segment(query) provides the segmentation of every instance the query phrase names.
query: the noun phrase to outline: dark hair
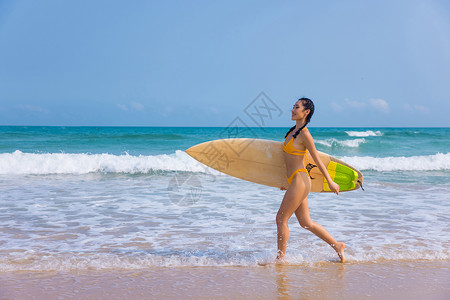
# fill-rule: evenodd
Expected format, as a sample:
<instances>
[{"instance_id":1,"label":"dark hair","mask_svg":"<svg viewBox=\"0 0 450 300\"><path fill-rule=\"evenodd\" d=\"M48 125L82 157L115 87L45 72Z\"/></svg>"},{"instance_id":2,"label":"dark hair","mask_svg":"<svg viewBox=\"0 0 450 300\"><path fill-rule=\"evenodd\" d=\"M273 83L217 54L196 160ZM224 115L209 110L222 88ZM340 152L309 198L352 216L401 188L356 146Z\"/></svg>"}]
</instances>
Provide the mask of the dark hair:
<instances>
[{"instance_id":1,"label":"dark hair","mask_svg":"<svg viewBox=\"0 0 450 300\"><path fill-rule=\"evenodd\" d=\"M312 100L308 98L301 98L297 101L302 101L302 103L304 107L305 110L309 108L310 112L306 117L305 124L294 133L293 138L295 139L297 136L310 121L314 113L314 104ZM286 133L285 138L288 136L291 131L295 129L296 125L294 125L294 126L290 128L288 132Z\"/></svg>"}]
</instances>

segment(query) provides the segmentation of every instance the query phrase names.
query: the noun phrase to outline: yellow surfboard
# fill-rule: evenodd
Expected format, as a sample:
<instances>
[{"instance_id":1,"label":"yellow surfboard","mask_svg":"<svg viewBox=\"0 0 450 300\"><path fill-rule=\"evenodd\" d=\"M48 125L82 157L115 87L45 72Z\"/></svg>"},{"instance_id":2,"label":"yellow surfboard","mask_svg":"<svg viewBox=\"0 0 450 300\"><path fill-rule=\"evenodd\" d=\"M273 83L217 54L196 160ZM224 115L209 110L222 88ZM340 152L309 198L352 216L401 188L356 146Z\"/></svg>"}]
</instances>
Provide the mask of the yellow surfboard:
<instances>
[{"instance_id":1,"label":"yellow surfboard","mask_svg":"<svg viewBox=\"0 0 450 300\"><path fill-rule=\"evenodd\" d=\"M223 139L206 142L194 146L186 150L186 153L207 166L224 173L235 177L260 184L279 188L283 187L288 188L288 183L286 177L286 168L283 155L282 146L282 142L258 139L240 138L233 139ZM340 187L340 191L349 191L357 189L361 187L363 182L363 176L361 172L340 160L320 151L319 156L326 167L331 177ZM330 192L327 182L308 152L306 159L306 165L311 181L311 192Z\"/></svg>"}]
</instances>

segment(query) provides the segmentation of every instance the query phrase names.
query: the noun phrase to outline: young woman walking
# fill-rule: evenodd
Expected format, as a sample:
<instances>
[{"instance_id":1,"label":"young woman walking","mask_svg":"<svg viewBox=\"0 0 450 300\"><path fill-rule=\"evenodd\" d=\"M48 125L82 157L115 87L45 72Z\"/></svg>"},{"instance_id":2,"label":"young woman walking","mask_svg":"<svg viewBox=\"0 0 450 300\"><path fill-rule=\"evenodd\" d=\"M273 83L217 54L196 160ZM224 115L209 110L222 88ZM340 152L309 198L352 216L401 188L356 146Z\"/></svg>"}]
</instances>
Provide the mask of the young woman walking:
<instances>
[{"instance_id":1,"label":"young woman walking","mask_svg":"<svg viewBox=\"0 0 450 300\"><path fill-rule=\"evenodd\" d=\"M339 191L339 185L332 181L323 163L321 162L312 137L306 126L309 122L314 112L314 105L311 99L305 98L300 98L294 105L292 112L292 120L296 121L296 125L291 128L287 133L283 144L283 148L287 172L287 178L289 185L284 196L276 217L278 245L278 252L277 261L282 262L284 261L289 236L288 219L295 213L301 227L307 229L326 242L336 251L341 261L345 261L344 253L345 243L337 241L319 224L311 220L309 213L308 202L307 197L310 191L311 185L310 178L306 169L304 160L307 152L309 151L318 168L323 174L326 179L331 190L338 195Z\"/></svg>"}]
</instances>

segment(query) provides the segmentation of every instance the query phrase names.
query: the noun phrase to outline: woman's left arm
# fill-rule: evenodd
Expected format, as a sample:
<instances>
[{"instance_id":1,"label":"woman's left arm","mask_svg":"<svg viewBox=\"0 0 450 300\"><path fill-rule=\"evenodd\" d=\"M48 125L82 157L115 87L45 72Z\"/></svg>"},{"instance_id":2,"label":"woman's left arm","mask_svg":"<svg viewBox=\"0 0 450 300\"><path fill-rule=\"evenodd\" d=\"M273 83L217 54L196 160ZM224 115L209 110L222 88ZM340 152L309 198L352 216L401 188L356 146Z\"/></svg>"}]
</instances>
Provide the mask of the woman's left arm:
<instances>
[{"instance_id":1,"label":"woman's left arm","mask_svg":"<svg viewBox=\"0 0 450 300\"><path fill-rule=\"evenodd\" d=\"M330 188L330 190L337 194L338 196L339 192L339 185L334 182L331 178L326 168L322 162L317 151L315 146L314 141L309 131L307 131L303 133L303 142L308 151L310 152L311 156L322 173L326 179Z\"/></svg>"}]
</instances>

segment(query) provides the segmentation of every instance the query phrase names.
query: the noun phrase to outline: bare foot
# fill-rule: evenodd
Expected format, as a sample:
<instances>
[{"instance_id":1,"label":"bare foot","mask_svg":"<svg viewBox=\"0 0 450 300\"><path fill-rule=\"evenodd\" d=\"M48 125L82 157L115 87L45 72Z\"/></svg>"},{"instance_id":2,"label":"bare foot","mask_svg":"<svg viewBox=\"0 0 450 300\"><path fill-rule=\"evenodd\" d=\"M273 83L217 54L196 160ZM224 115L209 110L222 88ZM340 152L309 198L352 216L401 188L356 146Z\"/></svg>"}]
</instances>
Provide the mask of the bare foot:
<instances>
[{"instance_id":1,"label":"bare foot","mask_svg":"<svg viewBox=\"0 0 450 300\"><path fill-rule=\"evenodd\" d=\"M337 243L332 245L332 246L337 253L341 261L341 263L344 263L345 261L344 251L345 249L345 244L342 242L337 242Z\"/></svg>"},{"instance_id":2,"label":"bare foot","mask_svg":"<svg viewBox=\"0 0 450 300\"><path fill-rule=\"evenodd\" d=\"M283 254L281 251L277 251L279 252L276 258L275 263L276 264L286 264L284 252Z\"/></svg>"}]
</instances>

